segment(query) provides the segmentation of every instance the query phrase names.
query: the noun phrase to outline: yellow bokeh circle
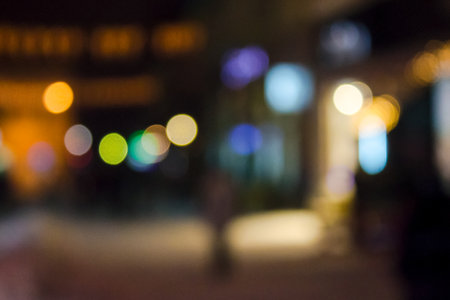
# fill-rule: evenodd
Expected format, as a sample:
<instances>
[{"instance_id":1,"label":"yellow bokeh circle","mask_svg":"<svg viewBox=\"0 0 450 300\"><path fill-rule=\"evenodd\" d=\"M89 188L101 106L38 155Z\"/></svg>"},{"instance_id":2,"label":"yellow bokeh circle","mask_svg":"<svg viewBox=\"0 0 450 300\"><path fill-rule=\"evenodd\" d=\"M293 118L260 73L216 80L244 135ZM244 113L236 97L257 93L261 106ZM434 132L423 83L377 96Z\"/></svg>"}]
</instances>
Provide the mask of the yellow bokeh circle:
<instances>
[{"instance_id":1,"label":"yellow bokeh circle","mask_svg":"<svg viewBox=\"0 0 450 300\"><path fill-rule=\"evenodd\" d=\"M74 96L71 87L65 82L56 82L49 85L45 90L43 96L43 103L46 110L52 113L56 114L61 113L69 109L72 104Z\"/></svg>"},{"instance_id":2,"label":"yellow bokeh circle","mask_svg":"<svg viewBox=\"0 0 450 300\"><path fill-rule=\"evenodd\" d=\"M172 117L168 122L166 128L166 133L168 138L174 145L181 146L186 146L193 142L197 135L198 129L196 121L190 116L186 114L179 114Z\"/></svg>"}]
</instances>

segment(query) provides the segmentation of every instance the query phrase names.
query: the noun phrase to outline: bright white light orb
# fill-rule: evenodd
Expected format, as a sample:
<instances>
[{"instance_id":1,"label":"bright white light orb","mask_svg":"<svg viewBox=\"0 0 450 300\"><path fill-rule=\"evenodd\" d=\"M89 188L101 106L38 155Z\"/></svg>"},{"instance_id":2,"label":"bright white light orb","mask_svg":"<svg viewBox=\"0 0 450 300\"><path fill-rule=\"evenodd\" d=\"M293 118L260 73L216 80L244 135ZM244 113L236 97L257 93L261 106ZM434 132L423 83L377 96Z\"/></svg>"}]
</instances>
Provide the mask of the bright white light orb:
<instances>
[{"instance_id":1,"label":"bright white light orb","mask_svg":"<svg viewBox=\"0 0 450 300\"><path fill-rule=\"evenodd\" d=\"M342 113L346 115L353 115L357 113L361 109L363 105L364 99L363 93L355 85L351 84L343 84L338 86L335 91L333 95L333 102L337 110Z\"/></svg>"}]
</instances>

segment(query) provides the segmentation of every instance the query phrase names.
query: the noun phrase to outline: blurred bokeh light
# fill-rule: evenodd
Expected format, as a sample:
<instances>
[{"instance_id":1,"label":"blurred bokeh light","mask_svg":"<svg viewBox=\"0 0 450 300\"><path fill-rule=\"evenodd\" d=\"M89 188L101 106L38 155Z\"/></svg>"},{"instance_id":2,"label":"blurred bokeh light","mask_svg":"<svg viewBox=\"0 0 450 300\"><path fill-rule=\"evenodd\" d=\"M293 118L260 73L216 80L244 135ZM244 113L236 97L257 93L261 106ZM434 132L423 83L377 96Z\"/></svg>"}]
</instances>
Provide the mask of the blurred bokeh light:
<instances>
[{"instance_id":1,"label":"blurred bokeh light","mask_svg":"<svg viewBox=\"0 0 450 300\"><path fill-rule=\"evenodd\" d=\"M75 27L45 26L40 26L36 27L30 26L14 26L3 24L0 27L0 56L8 56L12 58L31 58L35 59L40 58L48 58L57 59L75 57L81 55L83 48L83 35L80 29Z\"/></svg>"},{"instance_id":2,"label":"blurred bokeh light","mask_svg":"<svg viewBox=\"0 0 450 300\"><path fill-rule=\"evenodd\" d=\"M54 166L56 157L52 146L46 142L38 142L32 145L28 152L27 158L29 166L36 172L40 173L44 173L50 171Z\"/></svg>"},{"instance_id":3,"label":"blurred bokeh light","mask_svg":"<svg viewBox=\"0 0 450 300\"><path fill-rule=\"evenodd\" d=\"M105 60L112 59L127 59L134 58L142 53L145 41L145 36L140 27L128 25L129 26L104 27L100 27L95 29L92 34L90 43L91 51L94 57Z\"/></svg>"},{"instance_id":4,"label":"blurred bokeh light","mask_svg":"<svg viewBox=\"0 0 450 300\"><path fill-rule=\"evenodd\" d=\"M432 40L427 43L427 50L419 51L409 62L406 67L406 76L410 83L417 86L427 86L439 81L440 79L449 77L450 73L450 41L443 42L441 41Z\"/></svg>"},{"instance_id":5,"label":"blurred bokeh light","mask_svg":"<svg viewBox=\"0 0 450 300\"><path fill-rule=\"evenodd\" d=\"M148 127L144 132L142 136L141 142L144 149L147 152L151 155L156 156L156 161L160 161L164 154L169 150L170 146L170 142L167 137L166 133L166 129L163 125L155 124Z\"/></svg>"},{"instance_id":6,"label":"blurred bokeh light","mask_svg":"<svg viewBox=\"0 0 450 300\"><path fill-rule=\"evenodd\" d=\"M128 152L128 146L127 142L120 134L116 133L109 133L102 138L99 144L99 149L98 147L99 154L102 160L106 163L112 165L117 165L121 163L126 157Z\"/></svg>"},{"instance_id":7,"label":"blurred bokeh light","mask_svg":"<svg viewBox=\"0 0 450 300\"><path fill-rule=\"evenodd\" d=\"M265 97L270 107L275 111L281 113L294 113L302 111L308 107L314 95L314 80L310 71L301 65L289 63L279 63L270 68L266 75L264 85Z\"/></svg>"},{"instance_id":8,"label":"blurred bokeh light","mask_svg":"<svg viewBox=\"0 0 450 300\"><path fill-rule=\"evenodd\" d=\"M77 124L70 127L67 131L64 137L64 143L67 151L73 155L80 156L84 154L89 151L92 145L92 134L88 128L81 124Z\"/></svg>"},{"instance_id":9,"label":"blurred bokeh light","mask_svg":"<svg viewBox=\"0 0 450 300\"><path fill-rule=\"evenodd\" d=\"M128 141L129 148L127 160L128 163L131 168L137 171L145 171L150 170L152 166L158 158L158 154L157 154L159 147L158 139L151 133L144 134L144 131L140 130L133 133L130 137Z\"/></svg>"},{"instance_id":10,"label":"blurred bokeh light","mask_svg":"<svg viewBox=\"0 0 450 300\"><path fill-rule=\"evenodd\" d=\"M414 78L418 83L422 85L426 85L434 81L438 73L439 69L439 61L437 57L433 53L427 52L424 52L417 54L412 63L412 74Z\"/></svg>"},{"instance_id":11,"label":"blurred bokeh light","mask_svg":"<svg viewBox=\"0 0 450 300\"><path fill-rule=\"evenodd\" d=\"M168 122L166 128L166 133L168 138L174 145L179 146L186 146L192 143L195 139L197 135L198 129L196 121L190 116L186 114L179 114L172 117Z\"/></svg>"},{"instance_id":12,"label":"blurred bokeh light","mask_svg":"<svg viewBox=\"0 0 450 300\"><path fill-rule=\"evenodd\" d=\"M134 0L122 2L71 0L55 3L26 5L20 1L2 1L0 11L0 299L330 299L450 299L450 295L440 296L436 289L449 290L444 282L449 282L450 194L450 6L447 0L408 1L354 0L216 0ZM409 290L399 297L386 284Z\"/></svg>"},{"instance_id":13,"label":"blurred bokeh light","mask_svg":"<svg viewBox=\"0 0 450 300\"><path fill-rule=\"evenodd\" d=\"M385 167L387 163L388 149L386 127L382 119L374 115L370 115L362 120L359 126L359 141L358 139L359 161L362 169L367 173L373 175L381 172Z\"/></svg>"},{"instance_id":14,"label":"blurred bokeh light","mask_svg":"<svg viewBox=\"0 0 450 300\"><path fill-rule=\"evenodd\" d=\"M251 82L262 76L267 69L269 64L269 58L267 53L259 46L249 46L244 48L233 50L226 54L224 58L221 75L222 82L229 88L234 89L241 89Z\"/></svg>"},{"instance_id":15,"label":"blurred bokeh light","mask_svg":"<svg viewBox=\"0 0 450 300\"><path fill-rule=\"evenodd\" d=\"M346 83L347 84L342 84L338 86L335 90L333 94L333 102L337 110L342 113L346 115L353 115L360 111L364 103L364 96L360 89L354 84Z\"/></svg>"},{"instance_id":16,"label":"blurred bokeh light","mask_svg":"<svg viewBox=\"0 0 450 300\"><path fill-rule=\"evenodd\" d=\"M355 63L365 58L370 54L371 48L371 37L367 27L360 23L345 20L341 20L333 23L321 31L320 41L323 54L325 57L326 61L332 65L339 66L352 63Z\"/></svg>"},{"instance_id":17,"label":"blurred bokeh light","mask_svg":"<svg viewBox=\"0 0 450 300\"><path fill-rule=\"evenodd\" d=\"M56 114L64 112L69 109L72 104L74 96L71 87L65 82L56 82L49 85L45 90L43 96L43 102L46 109L50 112Z\"/></svg>"},{"instance_id":18,"label":"blurred bokeh light","mask_svg":"<svg viewBox=\"0 0 450 300\"><path fill-rule=\"evenodd\" d=\"M153 32L151 39L151 46L154 53L162 57L170 58L200 51L206 46L206 30L201 23L195 22L176 22L174 23L168 23L157 26Z\"/></svg>"},{"instance_id":19,"label":"blurred bokeh light","mask_svg":"<svg viewBox=\"0 0 450 300\"><path fill-rule=\"evenodd\" d=\"M262 146L263 140L261 132L258 128L250 124L239 124L232 128L230 131L228 138L229 145L234 152L240 155L247 155L253 153L258 150Z\"/></svg>"},{"instance_id":20,"label":"blurred bokeh light","mask_svg":"<svg viewBox=\"0 0 450 300\"><path fill-rule=\"evenodd\" d=\"M359 122L369 115L375 115L379 117L384 123L386 127L387 132L389 132L395 128L399 120L400 116L400 104L393 96L386 94L380 96L374 97L373 102L365 107L359 114L355 116L356 121Z\"/></svg>"}]
</instances>

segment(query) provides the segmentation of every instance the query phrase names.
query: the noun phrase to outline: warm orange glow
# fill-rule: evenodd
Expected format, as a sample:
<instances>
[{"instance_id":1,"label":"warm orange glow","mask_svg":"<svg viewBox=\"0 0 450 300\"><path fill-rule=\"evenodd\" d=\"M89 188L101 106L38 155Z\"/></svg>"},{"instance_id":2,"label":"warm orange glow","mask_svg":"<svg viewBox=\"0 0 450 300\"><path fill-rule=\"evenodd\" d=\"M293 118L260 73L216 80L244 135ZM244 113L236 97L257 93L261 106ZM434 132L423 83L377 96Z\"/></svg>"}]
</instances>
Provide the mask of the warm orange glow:
<instances>
[{"instance_id":1,"label":"warm orange glow","mask_svg":"<svg viewBox=\"0 0 450 300\"><path fill-rule=\"evenodd\" d=\"M206 43L206 35L205 30L201 24L195 23L176 23L172 24L166 24L157 28L153 34L151 43L153 49L157 54L165 56L174 56L197 51L204 47Z\"/></svg>"},{"instance_id":2,"label":"warm orange glow","mask_svg":"<svg viewBox=\"0 0 450 300\"><path fill-rule=\"evenodd\" d=\"M0 31L0 35L2 43L2 47L5 54L13 56L18 54L18 52L20 45L19 33L17 29L10 27L2 27Z\"/></svg>"},{"instance_id":3,"label":"warm orange glow","mask_svg":"<svg viewBox=\"0 0 450 300\"><path fill-rule=\"evenodd\" d=\"M81 30L69 27L67 28L55 27L51 28L39 27L18 27L0 26L0 54L12 56L36 57L45 56L67 57L81 54L83 47L83 36Z\"/></svg>"},{"instance_id":4,"label":"warm orange glow","mask_svg":"<svg viewBox=\"0 0 450 300\"><path fill-rule=\"evenodd\" d=\"M44 107L50 112L56 114L61 113L67 110L72 105L73 99L73 93L71 87L67 83L63 82L55 82L47 87L44 92L43 99Z\"/></svg>"},{"instance_id":5,"label":"warm orange glow","mask_svg":"<svg viewBox=\"0 0 450 300\"><path fill-rule=\"evenodd\" d=\"M417 54L410 62L406 70L407 79L413 84L426 85L430 84L436 80L436 79L443 78L450 76L450 41L444 42L431 40L427 45L427 51L423 51Z\"/></svg>"},{"instance_id":6,"label":"warm orange glow","mask_svg":"<svg viewBox=\"0 0 450 300\"><path fill-rule=\"evenodd\" d=\"M449 77L450 75L450 42L448 42L442 46L437 52L437 56L439 60L440 64L440 77Z\"/></svg>"},{"instance_id":7,"label":"warm orange glow","mask_svg":"<svg viewBox=\"0 0 450 300\"><path fill-rule=\"evenodd\" d=\"M22 40L22 45L24 54L30 56L35 56L37 53L37 39L38 35L33 32L27 32L23 35Z\"/></svg>"},{"instance_id":8,"label":"warm orange glow","mask_svg":"<svg viewBox=\"0 0 450 300\"><path fill-rule=\"evenodd\" d=\"M142 54L146 43L150 44L153 51L158 55L171 57L195 52L204 48L206 43L206 30L202 24L194 22L183 22L177 23L165 24L156 28L154 32L149 36L143 27L133 25L117 26L102 26L93 28L92 33L88 33L77 27L50 27L0 26L0 56L35 58L49 57L60 59L65 59L81 56L85 50L94 57L101 60L122 59L133 59Z\"/></svg>"},{"instance_id":9,"label":"warm orange glow","mask_svg":"<svg viewBox=\"0 0 450 300\"><path fill-rule=\"evenodd\" d=\"M399 120L400 114L400 106L398 101L393 97L389 95L383 95L375 99L373 107L377 115L382 119L385 124L386 128L388 132L395 128Z\"/></svg>"},{"instance_id":10,"label":"warm orange glow","mask_svg":"<svg viewBox=\"0 0 450 300\"><path fill-rule=\"evenodd\" d=\"M412 68L412 74L414 78L418 83L423 84L427 84L432 82L435 78L438 73L439 63L438 58L433 54L429 52L423 52L415 57L413 61Z\"/></svg>"},{"instance_id":11,"label":"warm orange glow","mask_svg":"<svg viewBox=\"0 0 450 300\"><path fill-rule=\"evenodd\" d=\"M42 82L12 81L14 80L0 80L0 106L2 110L16 113L30 111L40 112L44 112L42 105L40 101L42 96L42 92L45 88L46 84Z\"/></svg>"},{"instance_id":12,"label":"warm orange glow","mask_svg":"<svg viewBox=\"0 0 450 300\"><path fill-rule=\"evenodd\" d=\"M85 80L79 80L71 79L71 84L76 87L77 95L77 106L88 107L132 106L139 105L147 105L158 100L161 92L161 87L159 82L154 77L148 76L137 76L134 77L100 78ZM25 112L42 113L47 111L43 109L42 102L42 93L47 87L48 81L43 81L9 80L0 78L0 108L5 111L18 113L19 112Z\"/></svg>"},{"instance_id":13,"label":"warm orange glow","mask_svg":"<svg viewBox=\"0 0 450 300\"><path fill-rule=\"evenodd\" d=\"M55 37L57 42L57 49L56 47L58 54L60 54L66 56L70 53L71 45L71 43L69 33L62 29L57 29L55 33Z\"/></svg>"},{"instance_id":14,"label":"warm orange glow","mask_svg":"<svg viewBox=\"0 0 450 300\"><path fill-rule=\"evenodd\" d=\"M91 37L91 50L93 55L101 59L124 58L129 58L134 57L141 53L145 42L144 35L141 29L135 26L122 26L120 27L100 27L94 31Z\"/></svg>"},{"instance_id":15,"label":"warm orange glow","mask_svg":"<svg viewBox=\"0 0 450 300\"><path fill-rule=\"evenodd\" d=\"M376 116L383 121L387 132L389 132L396 127L399 120L400 114L400 104L395 98L390 95L383 95L381 96L375 97L371 105L366 108L357 115L355 117L355 129L360 127L360 122L364 119L369 116Z\"/></svg>"},{"instance_id":16,"label":"warm orange glow","mask_svg":"<svg viewBox=\"0 0 450 300\"><path fill-rule=\"evenodd\" d=\"M57 180L62 178L63 171L62 158L64 151L64 145L62 142L64 135L64 129L68 127L66 118L39 118L10 116L2 119L2 129L4 145L10 150L13 160L13 162L7 173L8 177L11 181L15 193L21 197L29 197L44 192L49 188L53 187ZM44 142L51 146L54 151L55 157L54 165L49 172L41 173L34 171L30 165L29 156L29 152L33 145L40 142Z\"/></svg>"}]
</instances>

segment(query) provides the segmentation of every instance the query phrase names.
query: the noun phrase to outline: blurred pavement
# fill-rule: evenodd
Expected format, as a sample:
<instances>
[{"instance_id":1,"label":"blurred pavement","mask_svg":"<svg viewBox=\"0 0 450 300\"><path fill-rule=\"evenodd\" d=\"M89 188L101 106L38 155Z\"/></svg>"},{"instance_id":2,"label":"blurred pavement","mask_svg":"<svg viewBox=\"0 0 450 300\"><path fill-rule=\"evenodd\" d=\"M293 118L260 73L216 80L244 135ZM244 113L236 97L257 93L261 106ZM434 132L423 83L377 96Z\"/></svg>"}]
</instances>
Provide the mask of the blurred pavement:
<instances>
[{"instance_id":1,"label":"blurred pavement","mask_svg":"<svg viewBox=\"0 0 450 300\"><path fill-rule=\"evenodd\" d=\"M230 276L217 276L211 268L212 232L205 222L193 219L126 224L89 222L55 218L42 214L26 214L3 221L0 227L0 299L14 300L37 299L330 299L402 299L402 292L389 255L362 254L352 250L339 254L324 253L319 251L315 254L284 257L276 254L270 259L264 258L259 261L254 257L250 264L241 259L235 260Z\"/></svg>"}]
</instances>

